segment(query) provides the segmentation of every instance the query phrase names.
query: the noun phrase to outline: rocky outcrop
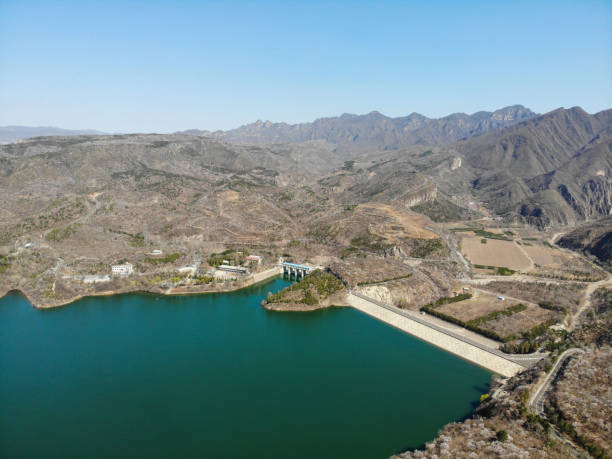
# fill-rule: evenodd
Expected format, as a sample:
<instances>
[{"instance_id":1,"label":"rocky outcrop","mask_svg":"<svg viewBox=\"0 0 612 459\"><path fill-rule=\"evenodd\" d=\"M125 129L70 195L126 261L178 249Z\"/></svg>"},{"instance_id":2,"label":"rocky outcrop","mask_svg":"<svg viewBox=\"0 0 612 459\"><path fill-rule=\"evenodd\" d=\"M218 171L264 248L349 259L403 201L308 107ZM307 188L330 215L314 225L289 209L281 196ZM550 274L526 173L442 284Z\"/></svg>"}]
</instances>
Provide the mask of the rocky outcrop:
<instances>
[{"instance_id":1,"label":"rocky outcrop","mask_svg":"<svg viewBox=\"0 0 612 459\"><path fill-rule=\"evenodd\" d=\"M433 201L437 198L438 194L438 189L435 184L431 183L414 191L408 193L403 199L406 207L411 207L427 202Z\"/></svg>"},{"instance_id":2,"label":"rocky outcrop","mask_svg":"<svg viewBox=\"0 0 612 459\"><path fill-rule=\"evenodd\" d=\"M369 285L364 285L356 287L356 291L370 298L389 304L408 309L416 310L423 306L436 300L442 296L446 295L446 289L442 288L429 278L421 273L417 273L408 279L388 282L383 284Z\"/></svg>"},{"instance_id":3,"label":"rocky outcrop","mask_svg":"<svg viewBox=\"0 0 612 459\"><path fill-rule=\"evenodd\" d=\"M492 210L514 221L527 223L542 227L558 224L571 225L581 221L609 216L612 209L612 110L606 110L591 116L578 107L567 109L559 109L541 116L453 145L457 150L463 153L467 165L474 171L476 178L473 182L473 191Z\"/></svg>"},{"instance_id":4,"label":"rocky outcrop","mask_svg":"<svg viewBox=\"0 0 612 459\"><path fill-rule=\"evenodd\" d=\"M598 260L601 264L608 267L608 269L612 268L612 216L605 219L583 226L565 235L556 242L559 246L584 253L593 257Z\"/></svg>"}]
</instances>

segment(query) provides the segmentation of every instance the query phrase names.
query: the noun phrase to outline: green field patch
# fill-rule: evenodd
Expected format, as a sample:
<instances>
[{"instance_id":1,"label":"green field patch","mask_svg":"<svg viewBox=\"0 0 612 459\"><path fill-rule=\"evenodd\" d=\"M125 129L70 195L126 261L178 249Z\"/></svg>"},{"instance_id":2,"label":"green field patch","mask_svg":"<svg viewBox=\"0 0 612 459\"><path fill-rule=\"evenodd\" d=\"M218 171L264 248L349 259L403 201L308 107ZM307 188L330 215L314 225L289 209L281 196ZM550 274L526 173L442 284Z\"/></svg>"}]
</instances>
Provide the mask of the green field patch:
<instances>
[{"instance_id":1,"label":"green field patch","mask_svg":"<svg viewBox=\"0 0 612 459\"><path fill-rule=\"evenodd\" d=\"M482 269L493 270L495 271L497 275L508 276L510 276L516 273L516 271L506 267L501 267L486 265L475 264L474 267L477 269Z\"/></svg>"}]
</instances>

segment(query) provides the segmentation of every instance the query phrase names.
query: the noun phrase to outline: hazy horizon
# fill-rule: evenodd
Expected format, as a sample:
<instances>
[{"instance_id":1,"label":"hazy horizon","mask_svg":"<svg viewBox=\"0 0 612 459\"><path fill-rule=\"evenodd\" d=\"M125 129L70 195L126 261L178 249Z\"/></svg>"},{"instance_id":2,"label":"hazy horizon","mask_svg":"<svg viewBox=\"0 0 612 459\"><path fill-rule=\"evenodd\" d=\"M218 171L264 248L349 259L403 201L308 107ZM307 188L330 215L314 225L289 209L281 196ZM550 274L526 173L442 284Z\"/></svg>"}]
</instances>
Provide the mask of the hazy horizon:
<instances>
[{"instance_id":1,"label":"hazy horizon","mask_svg":"<svg viewBox=\"0 0 612 459\"><path fill-rule=\"evenodd\" d=\"M104 131L95 127L88 126L84 127L59 126L47 125L43 126L17 125L2 125L0 128L9 128L13 127L18 128L51 129L55 129L71 131L100 131L100 134L171 134L177 132L192 130L198 130L214 132L218 130L209 129L204 126L188 126L182 129L151 131L131 131L127 130L109 131ZM327 116L322 116L308 120L300 121L293 123L287 123L292 125L297 124L310 123L320 119L331 117L339 117L343 115L350 115L365 116L372 112L378 112L385 116L390 117L389 115L378 110L373 110L367 113L351 113L345 112ZM511 106L507 106L488 110L478 110L474 112L459 112L449 113L440 117L435 117L429 116L423 113L418 113L432 119L437 119L456 114L463 114L472 115L481 111L491 112ZM226 131L234 129L260 121L263 122L281 123L285 120L272 120L259 119L252 120L244 124L238 125L224 129L218 129ZM558 109L570 109L574 107L558 107L550 111ZM397 117L407 116L415 112L408 113L397 115ZM530 106L522 104L512 104L519 105L531 110ZM540 112L532 110L539 115L542 115L549 112ZM598 112L592 112L589 114L594 114Z\"/></svg>"}]
</instances>

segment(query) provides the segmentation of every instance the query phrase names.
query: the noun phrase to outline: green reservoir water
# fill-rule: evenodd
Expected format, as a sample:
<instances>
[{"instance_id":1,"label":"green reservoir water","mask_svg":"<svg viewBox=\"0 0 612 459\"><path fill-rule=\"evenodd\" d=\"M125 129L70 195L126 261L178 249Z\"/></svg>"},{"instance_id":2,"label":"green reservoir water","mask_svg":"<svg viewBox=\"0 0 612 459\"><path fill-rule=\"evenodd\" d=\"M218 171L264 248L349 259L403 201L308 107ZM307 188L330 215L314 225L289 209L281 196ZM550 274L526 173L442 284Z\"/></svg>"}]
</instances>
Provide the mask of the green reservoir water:
<instances>
[{"instance_id":1,"label":"green reservoir water","mask_svg":"<svg viewBox=\"0 0 612 459\"><path fill-rule=\"evenodd\" d=\"M136 294L84 299L71 306L43 311L34 309L22 295L11 294L0 300L0 457L62 458L75 457L99 458L138 457L383 458L432 439L443 425L468 415L481 394L487 391L490 373L349 308L336 308L309 313L266 312L259 304L269 291L278 291L288 283L277 279L234 293L178 297L163 297Z\"/></svg>"}]
</instances>

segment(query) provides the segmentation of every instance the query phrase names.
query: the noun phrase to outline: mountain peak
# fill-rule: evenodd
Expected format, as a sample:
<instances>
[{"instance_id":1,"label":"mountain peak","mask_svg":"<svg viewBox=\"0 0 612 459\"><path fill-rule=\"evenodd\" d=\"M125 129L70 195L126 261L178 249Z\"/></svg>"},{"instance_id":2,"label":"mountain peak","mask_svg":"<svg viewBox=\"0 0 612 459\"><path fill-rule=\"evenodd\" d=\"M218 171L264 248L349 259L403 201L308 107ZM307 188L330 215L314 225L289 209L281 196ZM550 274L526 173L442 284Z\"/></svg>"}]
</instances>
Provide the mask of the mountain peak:
<instances>
[{"instance_id":1,"label":"mountain peak","mask_svg":"<svg viewBox=\"0 0 612 459\"><path fill-rule=\"evenodd\" d=\"M514 105L491 112L482 111L472 114L458 113L439 119L432 119L415 112L403 117L390 118L376 110L360 115L345 113L336 117L318 118L314 122L290 125L285 123L275 123L259 120L253 123L215 135L228 142L264 144L269 143L304 142L314 140L322 140L346 149L395 149L417 144L434 146L446 144L464 138L476 136L493 129L510 125L534 117L535 113L521 105Z\"/></svg>"},{"instance_id":2,"label":"mountain peak","mask_svg":"<svg viewBox=\"0 0 612 459\"><path fill-rule=\"evenodd\" d=\"M378 111L374 110L365 115L367 116L365 117L375 118L379 118L383 117L385 118L387 117Z\"/></svg>"}]
</instances>

